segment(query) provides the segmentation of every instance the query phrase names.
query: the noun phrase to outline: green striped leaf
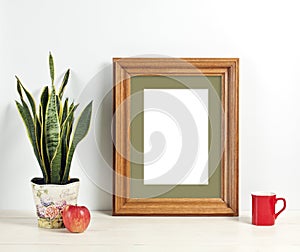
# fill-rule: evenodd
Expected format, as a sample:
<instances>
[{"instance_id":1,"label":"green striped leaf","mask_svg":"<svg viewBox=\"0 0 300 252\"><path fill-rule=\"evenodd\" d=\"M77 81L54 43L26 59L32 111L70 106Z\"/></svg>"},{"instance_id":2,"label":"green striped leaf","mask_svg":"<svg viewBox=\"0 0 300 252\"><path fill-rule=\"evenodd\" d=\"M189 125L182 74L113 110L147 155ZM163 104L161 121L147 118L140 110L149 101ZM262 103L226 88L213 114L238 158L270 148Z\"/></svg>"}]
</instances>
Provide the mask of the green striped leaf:
<instances>
[{"instance_id":1,"label":"green striped leaf","mask_svg":"<svg viewBox=\"0 0 300 252\"><path fill-rule=\"evenodd\" d=\"M54 156L52 160L50 165L51 169L49 170L51 170L50 174L51 178L51 183L58 184L60 184L61 180L61 168L62 150L62 146L63 142L62 141L62 137L61 137L58 145L54 154Z\"/></svg>"},{"instance_id":2,"label":"green striped leaf","mask_svg":"<svg viewBox=\"0 0 300 252\"><path fill-rule=\"evenodd\" d=\"M40 101L40 112L41 132L40 144L41 148L41 154L42 160L45 165L46 170L49 178L50 176L50 163L48 157L46 145L45 130L45 119L47 106L49 98L49 90L47 86L43 89L43 90L41 94Z\"/></svg>"},{"instance_id":3,"label":"green striped leaf","mask_svg":"<svg viewBox=\"0 0 300 252\"><path fill-rule=\"evenodd\" d=\"M68 82L69 77L70 73L70 69L68 69L63 78L63 80L59 90L59 95L60 99L62 99L65 88Z\"/></svg>"},{"instance_id":4,"label":"green striped leaf","mask_svg":"<svg viewBox=\"0 0 300 252\"><path fill-rule=\"evenodd\" d=\"M60 131L60 127L56 103L56 98L55 89L53 88L50 95L46 110L45 119L45 130L46 146L48 158L50 162L51 162L54 156L54 154L59 143Z\"/></svg>"},{"instance_id":5,"label":"green striped leaf","mask_svg":"<svg viewBox=\"0 0 300 252\"><path fill-rule=\"evenodd\" d=\"M74 121L74 115L72 115L72 117L70 121L68 122L67 135L66 142L67 146L70 146L70 140L73 127ZM69 110L72 110L75 105L74 106L74 102L72 102L69 108ZM77 108L79 104L77 104L76 107Z\"/></svg>"},{"instance_id":6,"label":"green striped leaf","mask_svg":"<svg viewBox=\"0 0 300 252\"><path fill-rule=\"evenodd\" d=\"M67 137L68 125L67 123L62 132L61 140L62 142L61 155L62 153L61 160L61 170L60 174L61 178L63 177L66 165L67 151L68 153Z\"/></svg>"},{"instance_id":7,"label":"green striped leaf","mask_svg":"<svg viewBox=\"0 0 300 252\"><path fill-rule=\"evenodd\" d=\"M74 154L75 149L78 144L86 135L89 129L92 111L92 102L90 102L84 109L79 117L74 130L74 134L73 134L71 143L67 154L66 165L62 181L63 184L67 183L69 179L69 174L71 162Z\"/></svg>"},{"instance_id":8,"label":"green striped leaf","mask_svg":"<svg viewBox=\"0 0 300 252\"><path fill-rule=\"evenodd\" d=\"M38 139L38 143L37 143L40 147L41 160L45 168L47 175L47 182L45 183L49 183L50 173L50 164L48 158L46 146L45 139L45 133L44 135L45 130L44 121L44 117L42 116L39 117L42 118L41 123L41 129L40 138ZM40 106L40 115L44 114L43 113L41 103Z\"/></svg>"},{"instance_id":9,"label":"green striped leaf","mask_svg":"<svg viewBox=\"0 0 300 252\"><path fill-rule=\"evenodd\" d=\"M45 182L45 183L49 183L49 173L47 170L47 162L46 164L43 158L43 146L41 140L43 137L43 126L41 122L39 121L38 117L35 117L35 138L37 149L39 154L40 164L42 167L43 175Z\"/></svg>"},{"instance_id":10,"label":"green striped leaf","mask_svg":"<svg viewBox=\"0 0 300 252\"><path fill-rule=\"evenodd\" d=\"M61 106L61 102L57 94L56 97L56 103L57 111L59 118L60 123L61 121L62 114L62 110L63 108Z\"/></svg>"},{"instance_id":11,"label":"green striped leaf","mask_svg":"<svg viewBox=\"0 0 300 252\"><path fill-rule=\"evenodd\" d=\"M40 98L40 120L43 125L45 121L45 118L47 106L49 99L49 89L47 85L42 91Z\"/></svg>"},{"instance_id":12,"label":"green striped leaf","mask_svg":"<svg viewBox=\"0 0 300 252\"><path fill-rule=\"evenodd\" d=\"M17 82L17 90L21 100L23 100L23 96L21 87L18 81ZM16 78L17 78L17 77L16 76Z\"/></svg>"},{"instance_id":13,"label":"green striped leaf","mask_svg":"<svg viewBox=\"0 0 300 252\"><path fill-rule=\"evenodd\" d=\"M36 116L34 120L35 130L35 139L37 147L38 153L39 153L39 157L41 157L41 145L38 143L41 141L39 141L41 137L41 124L38 118ZM44 167L44 164L43 165Z\"/></svg>"},{"instance_id":14,"label":"green striped leaf","mask_svg":"<svg viewBox=\"0 0 300 252\"><path fill-rule=\"evenodd\" d=\"M31 105L32 115L34 118L36 115L36 108L35 101L33 97L22 84L18 77L16 76L15 76L17 80L17 89L19 94L22 101L24 101L22 93L22 89L23 89L30 104Z\"/></svg>"},{"instance_id":15,"label":"green striped leaf","mask_svg":"<svg viewBox=\"0 0 300 252\"><path fill-rule=\"evenodd\" d=\"M40 104L39 109L39 118L42 123L43 117L42 106Z\"/></svg>"},{"instance_id":16,"label":"green striped leaf","mask_svg":"<svg viewBox=\"0 0 300 252\"><path fill-rule=\"evenodd\" d=\"M73 107L73 108L69 113L66 119L61 128L60 140L53 159L51 162L51 176L53 183L57 183L61 182L61 176L63 176L66 162L67 149L66 146L66 138L67 126L69 122L72 118L74 112L77 107Z\"/></svg>"},{"instance_id":17,"label":"green striped leaf","mask_svg":"<svg viewBox=\"0 0 300 252\"><path fill-rule=\"evenodd\" d=\"M68 105L68 98L67 98L64 103L62 115L61 120L61 121L63 124L68 114L68 108L69 110Z\"/></svg>"},{"instance_id":18,"label":"green striped leaf","mask_svg":"<svg viewBox=\"0 0 300 252\"><path fill-rule=\"evenodd\" d=\"M51 52L49 52L49 65L50 73L52 84L53 86L54 84L55 72L54 67L54 63L53 58Z\"/></svg>"},{"instance_id":19,"label":"green striped leaf","mask_svg":"<svg viewBox=\"0 0 300 252\"><path fill-rule=\"evenodd\" d=\"M46 109L47 103L48 105L49 95L49 89L47 85L42 91L40 99L40 103L42 106L43 112L44 112L43 116L45 116Z\"/></svg>"},{"instance_id":20,"label":"green striped leaf","mask_svg":"<svg viewBox=\"0 0 300 252\"><path fill-rule=\"evenodd\" d=\"M26 103L24 101L23 105L16 101L17 108L25 125L27 133L28 136L34 151L34 153L37 159L42 171L44 178L47 178L47 173L42 164L37 145L36 139L34 122L29 110L29 109Z\"/></svg>"}]
</instances>

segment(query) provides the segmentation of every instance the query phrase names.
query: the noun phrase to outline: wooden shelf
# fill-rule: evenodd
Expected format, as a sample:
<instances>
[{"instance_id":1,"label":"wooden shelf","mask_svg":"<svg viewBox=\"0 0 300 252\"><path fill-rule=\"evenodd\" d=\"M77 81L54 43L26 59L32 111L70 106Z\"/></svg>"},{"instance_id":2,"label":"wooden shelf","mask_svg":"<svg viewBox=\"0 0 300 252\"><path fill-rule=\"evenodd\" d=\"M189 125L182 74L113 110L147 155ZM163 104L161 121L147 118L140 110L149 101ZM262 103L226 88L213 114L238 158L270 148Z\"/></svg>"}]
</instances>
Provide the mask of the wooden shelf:
<instances>
[{"instance_id":1,"label":"wooden shelf","mask_svg":"<svg viewBox=\"0 0 300 252\"><path fill-rule=\"evenodd\" d=\"M258 227L250 224L250 213L242 212L240 217L112 217L110 212L93 211L91 223L86 233L76 234L69 233L66 229L50 230L38 228L36 218L33 212L11 211L0 211L0 251L72 251L170 251L253 251L300 251L300 211L286 211L279 216L275 226L267 227Z\"/></svg>"}]
</instances>

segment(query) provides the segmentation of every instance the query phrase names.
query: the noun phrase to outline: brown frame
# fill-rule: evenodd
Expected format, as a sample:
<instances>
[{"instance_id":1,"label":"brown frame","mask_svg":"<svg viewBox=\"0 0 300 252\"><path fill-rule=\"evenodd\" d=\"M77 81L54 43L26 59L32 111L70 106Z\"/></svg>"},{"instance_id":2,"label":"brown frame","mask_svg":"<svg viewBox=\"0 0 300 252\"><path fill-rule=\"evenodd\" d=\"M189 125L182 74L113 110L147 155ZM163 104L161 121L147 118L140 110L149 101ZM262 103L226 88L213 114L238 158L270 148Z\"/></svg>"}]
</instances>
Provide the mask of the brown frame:
<instances>
[{"instance_id":1,"label":"brown frame","mask_svg":"<svg viewBox=\"0 0 300 252\"><path fill-rule=\"evenodd\" d=\"M114 72L114 112L126 98L130 98L130 78L137 75L152 76L154 75L163 76L177 75L222 76L222 105L224 113L222 120L222 141L224 148L221 163L222 180L221 185L221 198L130 198L130 161L121 156L115 149L121 149L123 153L129 154L130 132L130 110L129 103L124 107L120 108L120 113L116 114L114 133L116 148L114 148L114 184L113 207L113 215L199 215L238 216L238 186L239 130L238 126L239 110L239 58L183 58L179 59L165 58L113 58Z\"/></svg>"}]
</instances>

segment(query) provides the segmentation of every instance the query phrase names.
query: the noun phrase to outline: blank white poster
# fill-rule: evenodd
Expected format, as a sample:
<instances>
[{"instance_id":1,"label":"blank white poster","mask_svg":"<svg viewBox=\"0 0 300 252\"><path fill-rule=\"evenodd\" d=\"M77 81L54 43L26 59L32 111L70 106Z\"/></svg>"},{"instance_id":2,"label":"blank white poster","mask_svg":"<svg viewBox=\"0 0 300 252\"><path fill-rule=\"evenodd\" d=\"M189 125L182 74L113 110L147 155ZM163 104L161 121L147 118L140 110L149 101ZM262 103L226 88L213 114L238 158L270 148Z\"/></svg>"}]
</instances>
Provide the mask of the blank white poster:
<instances>
[{"instance_id":1,"label":"blank white poster","mask_svg":"<svg viewBox=\"0 0 300 252\"><path fill-rule=\"evenodd\" d=\"M144 89L144 185L175 185L208 184L208 89ZM160 154L155 151L155 148L160 150Z\"/></svg>"}]
</instances>

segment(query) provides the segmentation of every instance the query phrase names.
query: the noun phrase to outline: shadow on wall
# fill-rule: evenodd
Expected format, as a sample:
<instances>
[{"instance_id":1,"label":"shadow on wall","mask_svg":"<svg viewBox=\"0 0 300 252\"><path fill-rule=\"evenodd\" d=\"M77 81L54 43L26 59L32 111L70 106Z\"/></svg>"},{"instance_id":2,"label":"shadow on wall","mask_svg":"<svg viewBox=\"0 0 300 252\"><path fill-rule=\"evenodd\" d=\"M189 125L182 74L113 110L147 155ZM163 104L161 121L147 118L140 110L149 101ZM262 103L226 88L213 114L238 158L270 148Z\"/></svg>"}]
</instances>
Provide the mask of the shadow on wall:
<instances>
[{"instance_id":1,"label":"shadow on wall","mask_svg":"<svg viewBox=\"0 0 300 252\"><path fill-rule=\"evenodd\" d=\"M8 104L1 114L0 123L0 151L1 155L0 178L1 181L0 186L0 209L11 209L18 205L22 206L26 205L26 197L17 198L20 193L18 190L19 184L21 189L25 182L29 182L33 174L38 174L39 168L33 165L30 168L23 165L32 161L35 165L35 158L29 142L26 135L26 132L21 121L22 120L12 99L11 103ZM11 204L12 198L14 202Z\"/></svg>"},{"instance_id":2,"label":"shadow on wall","mask_svg":"<svg viewBox=\"0 0 300 252\"><path fill-rule=\"evenodd\" d=\"M21 138L23 133L18 128L18 123L15 122L19 119L17 110L12 101L12 104L9 104L4 111L3 116L0 121L0 125L1 133L0 137L1 141L0 148L1 157L2 161L1 162L7 165L7 161L12 158L12 150L16 148L19 144L17 140ZM6 170L4 169L0 169L1 173L0 174L2 179L6 176L2 176L2 174Z\"/></svg>"},{"instance_id":3,"label":"shadow on wall","mask_svg":"<svg viewBox=\"0 0 300 252\"><path fill-rule=\"evenodd\" d=\"M26 134L26 131L21 118L15 105L14 100L12 100L10 104L8 104L0 120L0 133L1 131L0 140L1 166L0 173L0 178L3 179L4 178L9 180L12 178L16 178L13 173L18 172L14 167L19 170L19 165L24 163L21 161L28 160L28 155L32 155L32 159L35 160L31 145ZM31 180L30 174L28 174L28 170L24 169L24 171L19 171L23 174L23 173L27 175ZM11 173L12 177L7 178ZM31 170L33 171L37 168L35 167ZM39 171L39 168L36 170Z\"/></svg>"},{"instance_id":4,"label":"shadow on wall","mask_svg":"<svg viewBox=\"0 0 300 252\"><path fill-rule=\"evenodd\" d=\"M77 157L81 168L88 178L97 188L101 189L100 193L104 195L97 195L97 198L106 201L109 195L109 204L111 201L112 188L113 168L113 145L112 141L111 128L113 112L112 110L113 98L112 64L103 67L85 86L79 97L78 101L81 106L85 106L90 100L93 100L93 111L90 131L85 140L78 146ZM107 202L98 202L102 205L107 205Z\"/></svg>"}]
</instances>

